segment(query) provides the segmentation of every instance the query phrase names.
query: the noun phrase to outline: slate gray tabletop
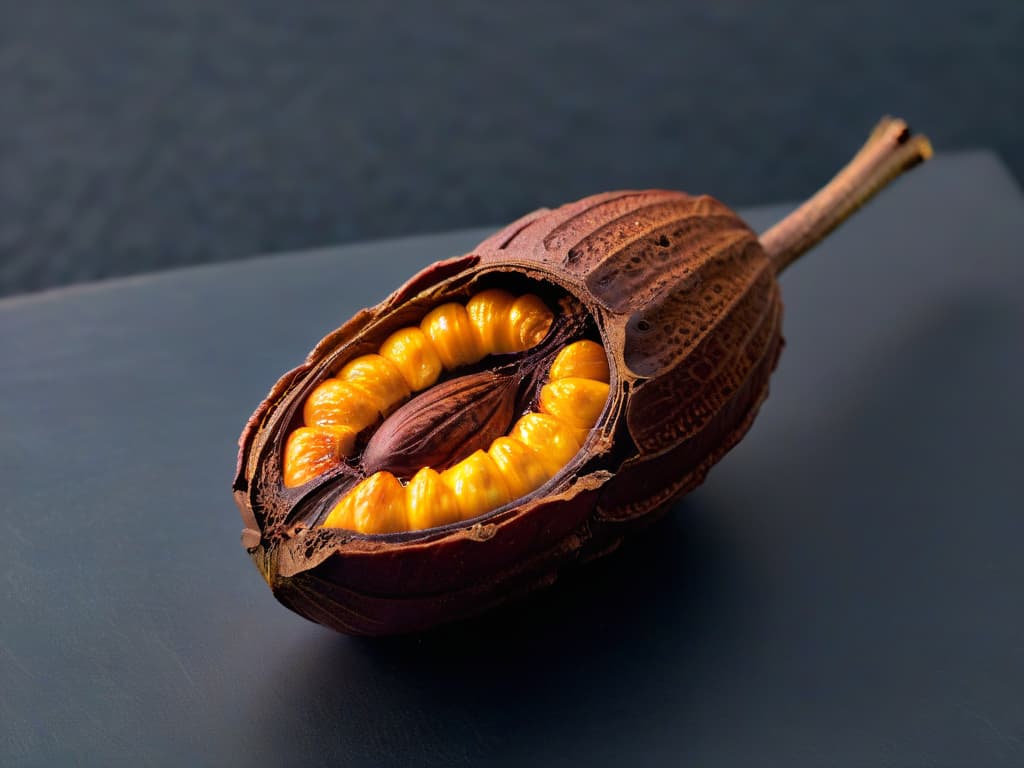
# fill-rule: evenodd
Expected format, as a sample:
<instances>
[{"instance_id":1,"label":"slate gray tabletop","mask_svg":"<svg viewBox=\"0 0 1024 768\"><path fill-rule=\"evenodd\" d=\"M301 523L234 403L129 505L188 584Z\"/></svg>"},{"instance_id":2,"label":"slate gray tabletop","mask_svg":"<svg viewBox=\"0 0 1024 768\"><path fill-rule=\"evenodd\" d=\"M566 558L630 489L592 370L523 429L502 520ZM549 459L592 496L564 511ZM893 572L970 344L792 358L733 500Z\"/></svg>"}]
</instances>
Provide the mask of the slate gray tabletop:
<instances>
[{"instance_id":1,"label":"slate gray tabletop","mask_svg":"<svg viewBox=\"0 0 1024 768\"><path fill-rule=\"evenodd\" d=\"M669 517L610 558L571 573L545 594L459 627L424 636L378 641L347 638L306 622L277 604L238 543L241 523L229 493L239 429L275 379L360 306L373 304L427 262L470 250L488 229L340 247L94 284L0 302L0 765L388 765L535 764L751 766L1020 765L1024 762L1024 507L1020 502L1024 423L1024 266L1019 237L1024 211L1020 190L992 154L977 152L940 156L899 182L782 278L787 347L753 431ZM756 230L764 228L789 208L774 206L742 211Z\"/></svg>"}]
</instances>

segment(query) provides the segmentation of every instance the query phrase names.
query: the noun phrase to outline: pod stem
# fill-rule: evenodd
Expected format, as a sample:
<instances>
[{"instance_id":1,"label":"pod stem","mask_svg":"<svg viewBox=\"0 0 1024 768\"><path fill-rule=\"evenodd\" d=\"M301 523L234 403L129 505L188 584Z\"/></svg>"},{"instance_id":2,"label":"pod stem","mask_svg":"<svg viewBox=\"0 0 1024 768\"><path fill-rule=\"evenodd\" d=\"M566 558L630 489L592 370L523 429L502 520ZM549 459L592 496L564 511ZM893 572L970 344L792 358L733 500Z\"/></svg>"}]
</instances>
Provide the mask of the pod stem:
<instances>
[{"instance_id":1,"label":"pod stem","mask_svg":"<svg viewBox=\"0 0 1024 768\"><path fill-rule=\"evenodd\" d=\"M933 150L927 137L913 134L903 120L886 116L881 120L857 154L831 181L789 215L761 235L760 242L775 265L777 275L830 233L897 176L932 156Z\"/></svg>"}]
</instances>

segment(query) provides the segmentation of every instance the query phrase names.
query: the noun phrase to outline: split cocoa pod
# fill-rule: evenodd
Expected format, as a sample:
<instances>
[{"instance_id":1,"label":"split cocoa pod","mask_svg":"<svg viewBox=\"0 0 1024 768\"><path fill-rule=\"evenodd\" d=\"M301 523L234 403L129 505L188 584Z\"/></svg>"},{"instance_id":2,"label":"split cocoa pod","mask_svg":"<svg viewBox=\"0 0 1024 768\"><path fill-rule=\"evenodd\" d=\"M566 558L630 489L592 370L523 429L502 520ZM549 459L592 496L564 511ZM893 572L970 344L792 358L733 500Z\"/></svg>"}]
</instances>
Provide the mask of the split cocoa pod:
<instances>
[{"instance_id":1,"label":"split cocoa pod","mask_svg":"<svg viewBox=\"0 0 1024 768\"><path fill-rule=\"evenodd\" d=\"M281 377L249 420L241 436L234 495L245 522L242 542L279 601L307 618L346 633L376 635L411 632L472 615L553 582L560 570L613 551L629 532L664 515L671 502L700 484L709 470L747 433L764 398L782 347L780 290L775 277L898 174L932 154L926 138L912 134L901 120L885 118L846 168L805 204L759 237L731 210L713 198L659 190L606 193L527 215L484 241L473 252L429 266L372 309L363 310L320 342L303 364Z\"/></svg>"}]
</instances>

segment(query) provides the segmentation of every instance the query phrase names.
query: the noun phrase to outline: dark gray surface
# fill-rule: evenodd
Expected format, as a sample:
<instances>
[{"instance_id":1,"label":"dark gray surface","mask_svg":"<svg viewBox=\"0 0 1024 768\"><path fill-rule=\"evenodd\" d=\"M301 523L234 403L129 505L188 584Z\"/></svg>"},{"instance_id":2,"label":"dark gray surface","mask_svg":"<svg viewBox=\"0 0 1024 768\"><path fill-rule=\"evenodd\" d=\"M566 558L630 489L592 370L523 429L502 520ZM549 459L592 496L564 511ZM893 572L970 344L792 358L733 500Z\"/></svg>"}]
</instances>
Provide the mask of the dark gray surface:
<instances>
[{"instance_id":1,"label":"dark gray surface","mask_svg":"<svg viewBox=\"0 0 1024 768\"><path fill-rule=\"evenodd\" d=\"M941 150L991 147L1024 179L1024 98L1024 4L1019 0L863 0L825 3L803 0L684 2L677 0L591 0L587 4L528 0L500 4L463 0L371 3L330 0L0 0L0 296L108 276L348 241L448 230L511 218L525 207L626 186L679 187L716 194L734 206L800 198L827 178L852 153L881 114L896 112L930 135Z\"/></svg>"},{"instance_id":2,"label":"dark gray surface","mask_svg":"<svg viewBox=\"0 0 1024 768\"><path fill-rule=\"evenodd\" d=\"M0 520L0 765L389 765L534 764L751 766L1020 766L1024 760L1024 528L1020 500L1024 318L1019 234L1024 202L992 155L942 157L910 175L783 278L788 345L760 419L748 437L668 519L617 555L571 576L543 596L462 628L420 638L374 642L345 638L308 623L277 605L239 545L241 522L229 496L236 434L274 379L359 306L376 301L420 265L470 248L482 231L375 243L107 283L0 302ZM758 229L783 213L779 206L748 212Z\"/></svg>"}]
</instances>

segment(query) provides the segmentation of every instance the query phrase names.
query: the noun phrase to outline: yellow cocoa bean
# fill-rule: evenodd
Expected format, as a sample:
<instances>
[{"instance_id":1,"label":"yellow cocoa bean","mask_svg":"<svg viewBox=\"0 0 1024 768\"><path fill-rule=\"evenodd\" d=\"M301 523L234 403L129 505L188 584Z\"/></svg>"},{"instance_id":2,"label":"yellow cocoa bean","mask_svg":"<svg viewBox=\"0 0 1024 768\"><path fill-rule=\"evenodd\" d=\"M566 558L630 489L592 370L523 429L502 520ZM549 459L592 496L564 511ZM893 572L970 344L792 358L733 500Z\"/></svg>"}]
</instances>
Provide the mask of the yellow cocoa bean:
<instances>
[{"instance_id":1,"label":"yellow cocoa bean","mask_svg":"<svg viewBox=\"0 0 1024 768\"><path fill-rule=\"evenodd\" d=\"M517 439L506 436L493 441L487 452L499 469L514 498L525 496L543 485L551 476L535 452Z\"/></svg>"},{"instance_id":2,"label":"yellow cocoa bean","mask_svg":"<svg viewBox=\"0 0 1024 768\"><path fill-rule=\"evenodd\" d=\"M444 482L438 472L428 467L424 467L418 471L405 488L406 494L406 505L409 530L421 530L443 525L460 520L460 513L454 491Z\"/></svg>"},{"instance_id":3,"label":"yellow cocoa bean","mask_svg":"<svg viewBox=\"0 0 1024 768\"><path fill-rule=\"evenodd\" d=\"M516 299L509 308L506 326L506 351L515 352L527 350L540 343L548 333L553 321L553 313L540 298L532 294L526 294Z\"/></svg>"},{"instance_id":4,"label":"yellow cocoa bean","mask_svg":"<svg viewBox=\"0 0 1024 768\"><path fill-rule=\"evenodd\" d=\"M352 430L342 427L299 427L290 434L286 442L283 464L283 477L286 487L296 487L307 482L340 464L341 460L353 450L356 435Z\"/></svg>"},{"instance_id":5,"label":"yellow cocoa bean","mask_svg":"<svg viewBox=\"0 0 1024 768\"><path fill-rule=\"evenodd\" d=\"M358 483L332 509L324 523L324 527L344 528L366 534L381 534L408 530L405 489L393 474L386 472L377 472Z\"/></svg>"},{"instance_id":6,"label":"yellow cocoa bean","mask_svg":"<svg viewBox=\"0 0 1024 768\"><path fill-rule=\"evenodd\" d=\"M588 430L593 427L604 408L609 392L609 387L607 383L584 378L570 377L548 382L542 387L539 400L539 411L555 417L571 427Z\"/></svg>"},{"instance_id":7,"label":"yellow cocoa bean","mask_svg":"<svg viewBox=\"0 0 1024 768\"><path fill-rule=\"evenodd\" d=\"M468 519L500 507L513 499L513 495L494 460L482 450L478 450L442 473L441 478L454 492L461 518Z\"/></svg>"},{"instance_id":8,"label":"yellow cocoa bean","mask_svg":"<svg viewBox=\"0 0 1024 768\"><path fill-rule=\"evenodd\" d=\"M376 404L369 400L361 389L348 382L335 378L329 378L319 384L308 397L304 405L303 412L304 423L308 426L342 426L358 432L377 421L381 412Z\"/></svg>"},{"instance_id":9,"label":"yellow cocoa bean","mask_svg":"<svg viewBox=\"0 0 1024 768\"><path fill-rule=\"evenodd\" d=\"M464 306L457 303L449 303L440 306L428 313L420 324L420 328L432 343L444 367L451 371L459 366L477 362L485 356L486 352L482 347Z\"/></svg>"},{"instance_id":10,"label":"yellow cocoa bean","mask_svg":"<svg viewBox=\"0 0 1024 768\"><path fill-rule=\"evenodd\" d=\"M548 414L538 413L528 413L521 417L513 427L509 435L533 450L548 472L553 478L578 452L586 436L586 431L573 428Z\"/></svg>"},{"instance_id":11,"label":"yellow cocoa bean","mask_svg":"<svg viewBox=\"0 0 1024 768\"><path fill-rule=\"evenodd\" d=\"M585 378L603 382L609 382L609 368L606 355L601 345L589 340L581 340L568 345L561 350L556 357L550 369L550 380L574 377Z\"/></svg>"},{"instance_id":12,"label":"yellow cocoa bean","mask_svg":"<svg viewBox=\"0 0 1024 768\"><path fill-rule=\"evenodd\" d=\"M473 296L467 304L466 309L470 322L477 336L481 349L487 353L505 353L513 350L508 349L507 332L508 312L516 298L507 291L491 288Z\"/></svg>"},{"instance_id":13,"label":"yellow cocoa bean","mask_svg":"<svg viewBox=\"0 0 1024 768\"><path fill-rule=\"evenodd\" d=\"M393 363L399 370L412 391L419 391L435 383L442 369L441 361L432 343L418 327L409 327L398 330L390 336L379 349L379 353Z\"/></svg>"},{"instance_id":14,"label":"yellow cocoa bean","mask_svg":"<svg viewBox=\"0 0 1024 768\"><path fill-rule=\"evenodd\" d=\"M352 360L343 367L337 378L347 382L359 388L381 413L387 414L399 403L409 397L411 390L400 370L389 359L377 354L370 354L360 356Z\"/></svg>"}]
</instances>

